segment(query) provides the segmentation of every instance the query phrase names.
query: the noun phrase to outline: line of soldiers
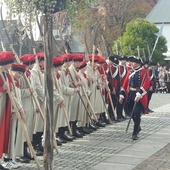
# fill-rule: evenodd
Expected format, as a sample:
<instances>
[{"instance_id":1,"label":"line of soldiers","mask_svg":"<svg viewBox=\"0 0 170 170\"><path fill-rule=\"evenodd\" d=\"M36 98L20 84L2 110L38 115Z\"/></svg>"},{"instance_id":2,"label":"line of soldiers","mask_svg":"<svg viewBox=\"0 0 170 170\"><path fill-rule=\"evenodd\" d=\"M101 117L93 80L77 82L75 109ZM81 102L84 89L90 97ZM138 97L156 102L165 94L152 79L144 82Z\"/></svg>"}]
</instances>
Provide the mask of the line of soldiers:
<instances>
[{"instance_id":1,"label":"line of soldiers","mask_svg":"<svg viewBox=\"0 0 170 170\"><path fill-rule=\"evenodd\" d=\"M70 141L80 138L112 122L119 122L124 120L133 113L132 117L134 122L134 129L132 135L132 140L137 140L140 129L141 112L148 113L149 102L154 89L154 84L153 63L145 63L145 68L141 58L133 56L128 57L113 55L106 59L98 55L90 55L87 62L83 54L65 54L61 56L55 56L53 59L53 117L54 122L53 127L56 141L59 146ZM0 99L1 103L0 108L0 158L2 158L0 164L0 169L14 169L19 167L15 161L27 163L34 159L30 153L27 142L24 136L24 132L22 128L22 122L25 124L29 138L32 142L33 147L37 156L42 156L45 135L44 130L44 115L40 114L44 109L44 97L45 99L44 84L44 56L43 52L36 54L26 54L20 57L20 64L14 62L15 53L7 52L1 52L0 56ZM20 114L21 122L18 119L16 112ZM10 94L15 101L11 101ZM17 104L14 109L13 103Z\"/></svg>"}]
</instances>

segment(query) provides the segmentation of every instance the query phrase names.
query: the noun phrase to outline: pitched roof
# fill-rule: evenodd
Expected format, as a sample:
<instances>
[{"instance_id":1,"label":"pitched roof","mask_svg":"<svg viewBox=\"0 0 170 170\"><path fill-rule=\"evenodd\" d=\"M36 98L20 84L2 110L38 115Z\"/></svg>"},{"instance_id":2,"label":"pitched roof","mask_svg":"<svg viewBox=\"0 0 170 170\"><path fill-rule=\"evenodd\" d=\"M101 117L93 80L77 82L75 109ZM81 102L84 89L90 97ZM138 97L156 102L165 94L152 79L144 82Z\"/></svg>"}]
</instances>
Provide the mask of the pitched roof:
<instances>
[{"instance_id":1,"label":"pitched roof","mask_svg":"<svg viewBox=\"0 0 170 170\"><path fill-rule=\"evenodd\" d=\"M170 0L159 0L152 10L151 11L146 18L146 20L150 21L154 23L170 23L170 8L169 10L170 4Z\"/></svg>"}]
</instances>

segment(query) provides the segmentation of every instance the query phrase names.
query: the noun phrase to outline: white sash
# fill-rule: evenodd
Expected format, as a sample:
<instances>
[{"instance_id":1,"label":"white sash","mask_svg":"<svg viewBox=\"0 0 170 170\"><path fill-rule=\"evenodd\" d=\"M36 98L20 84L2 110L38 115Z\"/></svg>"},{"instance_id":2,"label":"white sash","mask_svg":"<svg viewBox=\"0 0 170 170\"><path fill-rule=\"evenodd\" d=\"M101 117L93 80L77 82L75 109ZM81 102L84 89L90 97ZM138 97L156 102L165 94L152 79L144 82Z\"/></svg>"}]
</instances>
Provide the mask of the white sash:
<instances>
[{"instance_id":1,"label":"white sash","mask_svg":"<svg viewBox=\"0 0 170 170\"><path fill-rule=\"evenodd\" d=\"M126 75L127 71L125 66L123 66L124 71L123 72L121 76L122 79L125 75Z\"/></svg>"},{"instance_id":2,"label":"white sash","mask_svg":"<svg viewBox=\"0 0 170 170\"><path fill-rule=\"evenodd\" d=\"M143 69L141 67L137 70L134 69L132 73L129 75L129 79L136 73L140 71L141 70Z\"/></svg>"},{"instance_id":3,"label":"white sash","mask_svg":"<svg viewBox=\"0 0 170 170\"><path fill-rule=\"evenodd\" d=\"M112 78L115 78L118 73L118 67L115 67L116 69L114 73L112 74L111 68L110 67L110 71Z\"/></svg>"}]
</instances>

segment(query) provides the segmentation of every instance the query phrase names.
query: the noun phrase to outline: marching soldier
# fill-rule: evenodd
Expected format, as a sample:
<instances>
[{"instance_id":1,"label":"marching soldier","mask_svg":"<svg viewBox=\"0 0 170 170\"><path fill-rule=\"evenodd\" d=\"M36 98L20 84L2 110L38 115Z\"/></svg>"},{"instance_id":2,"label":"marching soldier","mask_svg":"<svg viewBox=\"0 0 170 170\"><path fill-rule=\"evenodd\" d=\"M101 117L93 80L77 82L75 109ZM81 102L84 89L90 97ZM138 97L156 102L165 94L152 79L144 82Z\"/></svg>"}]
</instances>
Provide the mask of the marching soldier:
<instances>
[{"instance_id":1,"label":"marching soldier","mask_svg":"<svg viewBox=\"0 0 170 170\"><path fill-rule=\"evenodd\" d=\"M150 82L148 74L146 70L147 69L142 68L142 66L143 62L141 58L133 56L132 60L131 58L132 64L132 71L127 74L124 82L121 89L119 101L122 105L124 99L127 98L128 106L128 108L131 114L132 118L134 122L134 126L132 136L133 141L138 139L138 136L137 136L141 129L140 126L141 118L141 114L142 112L145 113L147 112L147 91L149 88Z\"/></svg>"}]
</instances>

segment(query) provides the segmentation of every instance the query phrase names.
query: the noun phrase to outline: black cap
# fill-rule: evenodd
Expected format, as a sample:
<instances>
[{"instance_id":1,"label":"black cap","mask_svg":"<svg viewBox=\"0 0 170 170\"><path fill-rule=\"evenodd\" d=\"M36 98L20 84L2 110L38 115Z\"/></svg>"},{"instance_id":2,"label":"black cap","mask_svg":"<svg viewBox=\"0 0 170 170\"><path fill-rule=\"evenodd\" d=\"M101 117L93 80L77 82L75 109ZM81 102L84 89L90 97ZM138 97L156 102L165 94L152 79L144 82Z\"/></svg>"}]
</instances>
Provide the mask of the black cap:
<instances>
[{"instance_id":1,"label":"black cap","mask_svg":"<svg viewBox=\"0 0 170 170\"><path fill-rule=\"evenodd\" d=\"M116 64L118 64L118 56L116 55L111 55L110 57L109 55L109 60Z\"/></svg>"},{"instance_id":2,"label":"black cap","mask_svg":"<svg viewBox=\"0 0 170 170\"><path fill-rule=\"evenodd\" d=\"M139 57L137 57L133 55L131 56L130 57L130 61L133 62L141 64L143 64L143 60Z\"/></svg>"}]
</instances>

